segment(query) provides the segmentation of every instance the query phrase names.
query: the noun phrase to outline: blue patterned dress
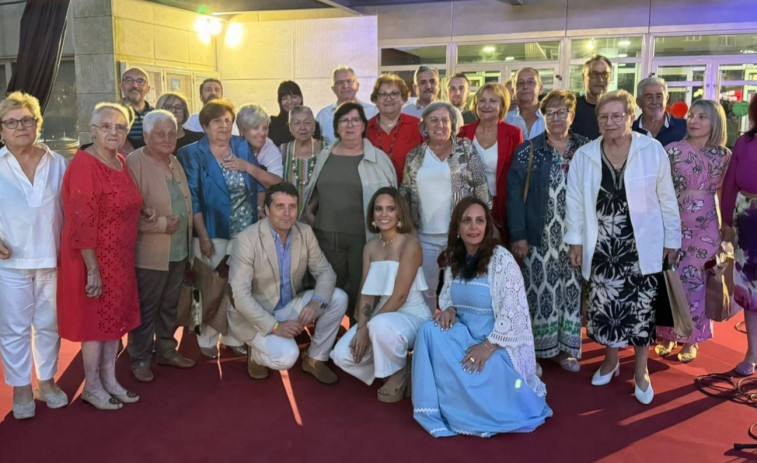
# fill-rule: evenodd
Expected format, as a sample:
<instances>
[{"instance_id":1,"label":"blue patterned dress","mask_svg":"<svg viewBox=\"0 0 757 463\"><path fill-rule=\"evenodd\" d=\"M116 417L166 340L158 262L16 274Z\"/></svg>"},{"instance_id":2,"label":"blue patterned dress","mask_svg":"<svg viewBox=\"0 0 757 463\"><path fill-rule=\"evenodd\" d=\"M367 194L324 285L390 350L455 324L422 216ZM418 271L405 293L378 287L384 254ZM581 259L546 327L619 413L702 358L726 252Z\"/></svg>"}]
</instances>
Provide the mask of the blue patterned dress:
<instances>
[{"instance_id":1,"label":"blue patterned dress","mask_svg":"<svg viewBox=\"0 0 757 463\"><path fill-rule=\"evenodd\" d=\"M430 320L420 328L414 350L412 372L414 417L434 438L462 434L486 437L505 432L531 432L553 414L546 402L546 389L532 372L528 381L521 376L513 365L510 349L500 348L491 355L480 374L471 374L463 370L462 361L468 348L494 336L495 326L503 322L511 324L520 332L530 324L521 277L519 291L522 301L521 307L512 313L495 316L489 278L481 277L466 282L458 279L445 282L452 304L457 310L457 320L449 330L444 332ZM519 362L530 355L530 362L535 366L532 340L530 344L525 346L529 353L517 348L514 352ZM515 272L518 264L508 254ZM512 290L510 283L519 284L511 279L504 287ZM514 298L507 298L509 304L518 305ZM520 323L526 327L515 326Z\"/></svg>"}]
</instances>

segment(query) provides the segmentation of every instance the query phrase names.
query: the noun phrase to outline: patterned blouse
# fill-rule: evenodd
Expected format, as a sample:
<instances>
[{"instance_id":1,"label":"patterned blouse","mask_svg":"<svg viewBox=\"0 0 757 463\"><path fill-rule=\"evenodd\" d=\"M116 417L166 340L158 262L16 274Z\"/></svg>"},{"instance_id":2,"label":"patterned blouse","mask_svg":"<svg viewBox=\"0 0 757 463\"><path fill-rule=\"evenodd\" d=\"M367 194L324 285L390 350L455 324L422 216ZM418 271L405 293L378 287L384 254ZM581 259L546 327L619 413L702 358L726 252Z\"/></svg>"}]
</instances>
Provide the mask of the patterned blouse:
<instances>
[{"instance_id":1,"label":"patterned blouse","mask_svg":"<svg viewBox=\"0 0 757 463\"><path fill-rule=\"evenodd\" d=\"M283 180L294 184L299 193L298 204L298 216L302 210L304 199L304 195L316 162L316 157L323 149L329 147L326 141L316 139L312 141L313 145L313 156L308 159L301 159L294 156L295 141L288 142L281 145L281 150L283 162Z\"/></svg>"},{"instance_id":2,"label":"patterned blouse","mask_svg":"<svg viewBox=\"0 0 757 463\"><path fill-rule=\"evenodd\" d=\"M487 181L484 164L472 142L466 138L452 137L453 147L452 152L447 159L451 173L452 203L452 209L462 199L469 196L475 196L487 204L491 210L492 204ZM400 191L410 205L413 224L417 230L420 225L420 196L418 192L420 186L417 181L417 175L423 163L424 156L430 142L426 141L413 149L408 153Z\"/></svg>"}]
</instances>

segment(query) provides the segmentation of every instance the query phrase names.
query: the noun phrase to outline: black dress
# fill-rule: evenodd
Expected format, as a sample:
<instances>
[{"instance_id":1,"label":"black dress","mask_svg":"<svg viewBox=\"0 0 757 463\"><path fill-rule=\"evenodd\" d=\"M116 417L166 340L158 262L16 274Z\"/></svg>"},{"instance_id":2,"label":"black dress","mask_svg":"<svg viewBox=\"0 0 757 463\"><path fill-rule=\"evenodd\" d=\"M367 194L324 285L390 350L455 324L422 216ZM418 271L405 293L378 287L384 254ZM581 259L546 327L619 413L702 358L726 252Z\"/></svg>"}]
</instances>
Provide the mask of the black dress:
<instances>
[{"instance_id":1,"label":"black dress","mask_svg":"<svg viewBox=\"0 0 757 463\"><path fill-rule=\"evenodd\" d=\"M617 171L603 153L602 180L597 200L598 238L592 262L588 299L587 322L587 335L598 343L609 347L648 346L656 341L655 326L655 314L652 303L657 291L657 281L654 275L642 275L629 210L623 178L625 165Z\"/></svg>"},{"instance_id":2,"label":"black dress","mask_svg":"<svg viewBox=\"0 0 757 463\"><path fill-rule=\"evenodd\" d=\"M278 115L270 117L269 132L268 136L278 148L284 143L291 142L294 138L289 129L288 124L288 113L283 113L283 112ZM320 139L322 138L319 124L316 122L314 137L316 139Z\"/></svg>"}]
</instances>

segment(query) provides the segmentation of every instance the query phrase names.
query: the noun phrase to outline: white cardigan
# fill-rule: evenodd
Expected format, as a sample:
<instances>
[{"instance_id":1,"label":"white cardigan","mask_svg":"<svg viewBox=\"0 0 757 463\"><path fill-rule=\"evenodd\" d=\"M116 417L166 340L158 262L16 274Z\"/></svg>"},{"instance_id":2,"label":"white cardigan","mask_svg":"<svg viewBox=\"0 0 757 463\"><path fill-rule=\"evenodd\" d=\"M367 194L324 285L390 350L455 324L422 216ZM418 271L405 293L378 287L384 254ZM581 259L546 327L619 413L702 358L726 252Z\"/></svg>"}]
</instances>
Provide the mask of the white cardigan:
<instances>
[{"instance_id":1,"label":"white cardigan","mask_svg":"<svg viewBox=\"0 0 757 463\"><path fill-rule=\"evenodd\" d=\"M670 161L661 144L655 139L632 131L632 141L624 173L624 181L641 271L645 275L662 271L663 248L679 249L681 245L681 227L679 210L675 190L672 182ZM582 265L582 276L589 280L592 260L598 236L598 223L596 207L602 176L601 144L603 136L577 149L570 165L567 188L567 212L566 216L567 230L564 240L567 244L583 246Z\"/></svg>"}]
</instances>

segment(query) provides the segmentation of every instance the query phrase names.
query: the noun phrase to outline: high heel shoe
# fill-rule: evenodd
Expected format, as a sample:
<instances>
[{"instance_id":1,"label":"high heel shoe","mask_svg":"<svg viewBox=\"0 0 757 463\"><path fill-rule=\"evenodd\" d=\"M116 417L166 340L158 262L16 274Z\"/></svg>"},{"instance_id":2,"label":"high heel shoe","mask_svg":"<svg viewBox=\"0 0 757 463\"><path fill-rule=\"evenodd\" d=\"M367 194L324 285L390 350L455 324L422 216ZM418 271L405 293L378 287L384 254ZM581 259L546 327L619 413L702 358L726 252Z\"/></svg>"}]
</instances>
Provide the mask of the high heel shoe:
<instances>
[{"instance_id":1,"label":"high heel shoe","mask_svg":"<svg viewBox=\"0 0 757 463\"><path fill-rule=\"evenodd\" d=\"M591 381L592 385L597 386L602 386L608 384L614 376L619 376L619 361L613 370L603 375L601 373L601 367L597 370L593 376Z\"/></svg>"},{"instance_id":2,"label":"high heel shoe","mask_svg":"<svg viewBox=\"0 0 757 463\"><path fill-rule=\"evenodd\" d=\"M645 376L647 380L648 384L646 391L642 391L637 384L636 380L634 377L635 386L634 390L634 394L637 400L642 404L647 405L651 403L654 397L654 391L651 384L651 380L647 374Z\"/></svg>"}]
</instances>

